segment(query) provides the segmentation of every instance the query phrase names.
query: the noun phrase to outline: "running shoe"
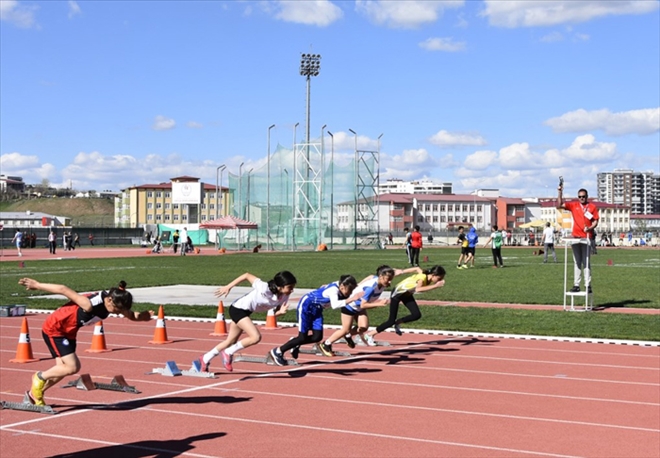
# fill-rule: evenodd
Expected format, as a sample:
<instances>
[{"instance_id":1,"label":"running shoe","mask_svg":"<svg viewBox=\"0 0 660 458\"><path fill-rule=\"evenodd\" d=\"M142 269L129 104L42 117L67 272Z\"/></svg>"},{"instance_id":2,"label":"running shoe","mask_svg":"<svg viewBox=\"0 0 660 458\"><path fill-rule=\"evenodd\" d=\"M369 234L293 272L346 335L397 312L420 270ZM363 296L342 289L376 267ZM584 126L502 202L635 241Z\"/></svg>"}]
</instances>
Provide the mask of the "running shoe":
<instances>
[{"instance_id":1,"label":"running shoe","mask_svg":"<svg viewBox=\"0 0 660 458\"><path fill-rule=\"evenodd\" d=\"M580 292L580 287L578 286L573 286L570 290L570 292Z\"/></svg>"},{"instance_id":2,"label":"running shoe","mask_svg":"<svg viewBox=\"0 0 660 458\"><path fill-rule=\"evenodd\" d=\"M587 289L588 294L592 294L593 293L592 288L591 286L588 286Z\"/></svg>"},{"instance_id":3,"label":"running shoe","mask_svg":"<svg viewBox=\"0 0 660 458\"><path fill-rule=\"evenodd\" d=\"M394 327L395 333L400 336L402 336L402 332L399 325L397 324L395 324Z\"/></svg>"},{"instance_id":4,"label":"running shoe","mask_svg":"<svg viewBox=\"0 0 660 458\"><path fill-rule=\"evenodd\" d=\"M32 384L30 392L32 399L34 399L36 405L45 405L43 398L46 381L41 379L38 375L37 371L32 378Z\"/></svg>"},{"instance_id":5,"label":"running shoe","mask_svg":"<svg viewBox=\"0 0 660 458\"><path fill-rule=\"evenodd\" d=\"M282 354L278 353L276 347L269 352L269 353L272 358L274 363L279 366L285 366L288 364L287 363Z\"/></svg>"},{"instance_id":6,"label":"running shoe","mask_svg":"<svg viewBox=\"0 0 660 458\"><path fill-rule=\"evenodd\" d=\"M349 348L354 349L356 345L350 334L348 334L344 337Z\"/></svg>"},{"instance_id":7,"label":"running shoe","mask_svg":"<svg viewBox=\"0 0 660 458\"><path fill-rule=\"evenodd\" d=\"M377 344L374 339L373 336L369 335L365 335L364 339L367 345L370 346L377 346Z\"/></svg>"},{"instance_id":8,"label":"running shoe","mask_svg":"<svg viewBox=\"0 0 660 458\"><path fill-rule=\"evenodd\" d=\"M28 401L32 404L38 406L46 406L46 404L43 398L40 400L36 400L33 396L30 390L29 390L24 394L26 394Z\"/></svg>"},{"instance_id":9,"label":"running shoe","mask_svg":"<svg viewBox=\"0 0 660 458\"><path fill-rule=\"evenodd\" d=\"M334 355L331 345L328 345L324 342L318 343L318 347L321 353L325 356L329 357L333 357Z\"/></svg>"},{"instance_id":10,"label":"running shoe","mask_svg":"<svg viewBox=\"0 0 660 458\"><path fill-rule=\"evenodd\" d=\"M291 350L291 355L294 359L298 359L299 354L300 350L300 348L298 345Z\"/></svg>"},{"instance_id":11,"label":"running shoe","mask_svg":"<svg viewBox=\"0 0 660 458\"><path fill-rule=\"evenodd\" d=\"M199 357L198 360L200 364L201 371L205 372L209 372L210 361L209 363L205 363L204 360L203 355Z\"/></svg>"},{"instance_id":12,"label":"running shoe","mask_svg":"<svg viewBox=\"0 0 660 458\"><path fill-rule=\"evenodd\" d=\"M222 358L222 363L226 370L230 372L233 371L232 360L233 362L233 356L228 354L223 350L220 354Z\"/></svg>"}]
</instances>

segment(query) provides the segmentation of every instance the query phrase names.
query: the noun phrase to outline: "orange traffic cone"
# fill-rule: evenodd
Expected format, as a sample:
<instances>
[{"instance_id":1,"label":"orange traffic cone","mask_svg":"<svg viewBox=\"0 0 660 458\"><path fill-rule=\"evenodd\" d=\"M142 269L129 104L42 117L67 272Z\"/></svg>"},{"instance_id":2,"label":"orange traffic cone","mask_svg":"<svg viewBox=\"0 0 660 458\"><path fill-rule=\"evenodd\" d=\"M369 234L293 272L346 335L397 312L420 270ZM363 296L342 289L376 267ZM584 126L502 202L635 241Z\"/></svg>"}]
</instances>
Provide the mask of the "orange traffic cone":
<instances>
[{"instance_id":1,"label":"orange traffic cone","mask_svg":"<svg viewBox=\"0 0 660 458\"><path fill-rule=\"evenodd\" d=\"M155 344L165 344L173 342L169 340L168 341L165 325L164 310L162 305L160 305L158 315L156 327L153 340L148 343Z\"/></svg>"},{"instance_id":2,"label":"orange traffic cone","mask_svg":"<svg viewBox=\"0 0 660 458\"><path fill-rule=\"evenodd\" d=\"M24 363L33 362L39 360L34 358L30 342L28 325L27 318L24 318L22 323L16 355L16 359L11 359L10 362L15 363Z\"/></svg>"},{"instance_id":3,"label":"orange traffic cone","mask_svg":"<svg viewBox=\"0 0 660 458\"><path fill-rule=\"evenodd\" d=\"M105 338L103 324L101 320L95 324L91 347L84 352L98 353L113 351L107 348Z\"/></svg>"},{"instance_id":4,"label":"orange traffic cone","mask_svg":"<svg viewBox=\"0 0 660 458\"><path fill-rule=\"evenodd\" d=\"M279 329L276 318L275 313L273 309L270 309L267 314L267 318L266 322L265 329Z\"/></svg>"},{"instance_id":5,"label":"orange traffic cone","mask_svg":"<svg viewBox=\"0 0 660 458\"><path fill-rule=\"evenodd\" d=\"M219 301L218 309L217 314L214 331L214 332L209 334L212 336L223 336L227 335L227 329L225 320L224 315L224 306L222 301Z\"/></svg>"}]
</instances>

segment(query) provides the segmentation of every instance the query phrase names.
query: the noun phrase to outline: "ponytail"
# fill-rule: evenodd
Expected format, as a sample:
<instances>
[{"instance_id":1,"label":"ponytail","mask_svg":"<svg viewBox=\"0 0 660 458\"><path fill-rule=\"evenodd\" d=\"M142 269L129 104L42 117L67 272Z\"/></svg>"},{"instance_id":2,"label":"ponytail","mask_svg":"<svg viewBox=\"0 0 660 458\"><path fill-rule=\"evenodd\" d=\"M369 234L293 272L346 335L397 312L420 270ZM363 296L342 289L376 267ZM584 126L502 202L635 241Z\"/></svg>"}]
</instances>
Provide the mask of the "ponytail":
<instances>
[{"instance_id":1,"label":"ponytail","mask_svg":"<svg viewBox=\"0 0 660 458\"><path fill-rule=\"evenodd\" d=\"M133 301L132 294L126 290L127 283L122 280L117 286L110 289L108 293L116 307L123 310L127 311L131 309Z\"/></svg>"}]
</instances>

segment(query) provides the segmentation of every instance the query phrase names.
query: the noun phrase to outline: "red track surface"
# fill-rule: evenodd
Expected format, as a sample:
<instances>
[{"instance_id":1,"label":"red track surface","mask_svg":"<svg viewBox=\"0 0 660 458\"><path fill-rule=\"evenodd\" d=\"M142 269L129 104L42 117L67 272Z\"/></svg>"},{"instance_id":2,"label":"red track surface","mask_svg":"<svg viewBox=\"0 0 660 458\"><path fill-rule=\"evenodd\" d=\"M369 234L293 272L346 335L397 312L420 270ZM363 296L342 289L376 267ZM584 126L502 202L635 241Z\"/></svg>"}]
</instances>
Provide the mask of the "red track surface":
<instances>
[{"instance_id":1,"label":"red track surface","mask_svg":"<svg viewBox=\"0 0 660 458\"><path fill-rule=\"evenodd\" d=\"M90 373L95 381L108 383L118 373L143 393L133 394L97 390L90 392L56 386L47 392L46 398L60 413L53 416L9 410L0 412L0 454L1 458L58 456L95 457L209 456L216 457L446 457L578 456L601 457L660 457L660 347L500 339L476 339L410 334L381 334L394 346L352 349L353 357L332 359L301 354L299 367L285 368L249 363L234 363L234 373L224 372L218 359L212 361L217 379L144 375L174 359L181 368L189 368L192 360L219 342L211 335L213 324L169 320L166 326L170 345L150 345L156 323L133 323L118 318L103 322L110 353L95 354L83 352L91 345L92 327L80 330L78 353L83 365L81 373ZM0 397L6 401L20 401L34 371L49 368L53 360L13 365L21 319L0 319ZM263 342L242 352L259 357L292 336L293 328L263 332ZM46 346L37 336L45 314L28 317L33 339L32 346L36 357L47 358Z\"/></svg>"}]
</instances>

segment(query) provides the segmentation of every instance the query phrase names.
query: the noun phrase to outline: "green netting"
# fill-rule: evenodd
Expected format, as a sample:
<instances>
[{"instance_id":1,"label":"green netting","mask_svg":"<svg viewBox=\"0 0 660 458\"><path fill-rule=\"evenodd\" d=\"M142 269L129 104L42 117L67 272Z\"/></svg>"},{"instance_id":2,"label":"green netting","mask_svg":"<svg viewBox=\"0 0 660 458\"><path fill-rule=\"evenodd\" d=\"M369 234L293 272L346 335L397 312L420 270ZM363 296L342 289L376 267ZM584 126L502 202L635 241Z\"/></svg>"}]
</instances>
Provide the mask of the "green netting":
<instances>
[{"instance_id":1,"label":"green netting","mask_svg":"<svg viewBox=\"0 0 660 458\"><path fill-rule=\"evenodd\" d=\"M218 231L216 243L221 247L250 249L259 244L266 248L270 238L270 247L277 250L312 249L323 243L327 244L352 246L356 234L362 235L374 232L372 228L355 230L353 218L346 217L341 232L337 226L331 228L331 220L337 222L339 217L337 206L343 203L353 203L357 192L355 176L355 159L344 155L333 162L326 147L325 154L321 154L321 145L320 142L307 145L296 145L295 151L279 145L271 155L270 165L266 162L250 169L242 169L240 175L228 173L228 186L230 194L229 214L258 224L258 230ZM371 167L372 173L377 174L373 160L361 162L360 170ZM374 195L371 189L361 189L363 195Z\"/></svg>"},{"instance_id":2,"label":"green netting","mask_svg":"<svg viewBox=\"0 0 660 458\"><path fill-rule=\"evenodd\" d=\"M203 245L209 243L208 231L204 229L198 230L188 230L187 233L191 240L194 245ZM163 224L158 224L158 233L160 237L167 232L168 238L162 237L160 242L167 243L172 243L172 235L176 229Z\"/></svg>"}]
</instances>

